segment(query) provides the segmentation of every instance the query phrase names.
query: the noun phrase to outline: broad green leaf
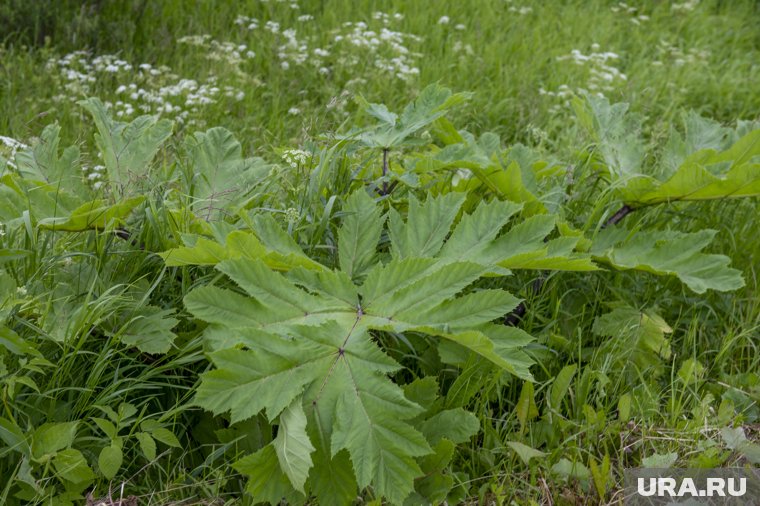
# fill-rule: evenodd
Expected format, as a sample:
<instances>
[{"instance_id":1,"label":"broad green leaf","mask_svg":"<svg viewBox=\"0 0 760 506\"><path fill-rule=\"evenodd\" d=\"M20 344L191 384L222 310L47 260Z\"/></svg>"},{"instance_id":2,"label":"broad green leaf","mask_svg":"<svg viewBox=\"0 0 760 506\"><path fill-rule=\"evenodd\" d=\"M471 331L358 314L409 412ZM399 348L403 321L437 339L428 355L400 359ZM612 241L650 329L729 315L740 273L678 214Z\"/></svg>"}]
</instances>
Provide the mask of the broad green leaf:
<instances>
[{"instance_id":1,"label":"broad green leaf","mask_svg":"<svg viewBox=\"0 0 760 506\"><path fill-rule=\"evenodd\" d=\"M98 459L98 466L101 472L109 481L115 477L122 465L123 457L121 448L113 444L103 448L100 453ZM142 440L140 440L141 444L142 446Z\"/></svg>"},{"instance_id":2,"label":"broad green leaf","mask_svg":"<svg viewBox=\"0 0 760 506\"><path fill-rule=\"evenodd\" d=\"M480 430L480 423L478 419L475 415L460 408L456 408L442 411L426 420L421 424L420 429L432 446L438 444L440 440L444 438L454 443L465 443Z\"/></svg>"},{"instance_id":3,"label":"broad green leaf","mask_svg":"<svg viewBox=\"0 0 760 506\"><path fill-rule=\"evenodd\" d=\"M46 423L37 428L32 434L32 442L31 447L33 459L42 460L69 446L73 443L77 430L78 422L66 422L62 423Z\"/></svg>"},{"instance_id":4,"label":"broad green leaf","mask_svg":"<svg viewBox=\"0 0 760 506\"><path fill-rule=\"evenodd\" d=\"M541 458L546 456L546 453L535 449L522 443L514 441L508 441L506 444L511 448L526 465L530 465L530 460L534 458Z\"/></svg>"},{"instance_id":5,"label":"broad green leaf","mask_svg":"<svg viewBox=\"0 0 760 506\"><path fill-rule=\"evenodd\" d=\"M164 260L167 266L204 265L214 265L226 259L233 258L230 253L229 249L215 241L199 236L192 246L183 246L170 249L159 254Z\"/></svg>"},{"instance_id":6,"label":"broad green leaf","mask_svg":"<svg viewBox=\"0 0 760 506\"><path fill-rule=\"evenodd\" d=\"M304 503L305 499L302 494L293 489L287 476L281 469L274 446L270 444L260 450L237 461L233 466L235 470L248 477L247 491L251 494L256 502L267 502L274 505L279 504L284 500L289 504L295 505Z\"/></svg>"},{"instance_id":7,"label":"broad green leaf","mask_svg":"<svg viewBox=\"0 0 760 506\"><path fill-rule=\"evenodd\" d=\"M311 454L315 449L310 440L306 431L307 420L300 397L285 409L280 417L280 423L277 436L273 443L281 468L285 472L294 488L303 493L305 483L312 465Z\"/></svg>"},{"instance_id":8,"label":"broad green leaf","mask_svg":"<svg viewBox=\"0 0 760 506\"><path fill-rule=\"evenodd\" d=\"M290 237L284 238L273 234L270 228L276 226L271 218L254 220L256 233L239 230L232 231L227 235L223 244L204 237L196 237L192 244L171 249L159 254L165 261L168 266L201 265L215 265L225 260L238 258L261 259L272 269L284 271L299 267L315 270L323 270L324 266L311 259L294 243Z\"/></svg>"},{"instance_id":9,"label":"broad green leaf","mask_svg":"<svg viewBox=\"0 0 760 506\"><path fill-rule=\"evenodd\" d=\"M96 98L90 98L79 102L92 116L98 131L95 138L102 155L110 181L122 188L130 184L134 184L142 179L148 174L151 162L165 141L170 137L173 125L171 121L151 116L141 116L129 123L115 121L111 118L102 102Z\"/></svg>"},{"instance_id":10,"label":"broad green leaf","mask_svg":"<svg viewBox=\"0 0 760 506\"><path fill-rule=\"evenodd\" d=\"M693 291L700 294L709 289L720 291L733 291L745 285L740 271L729 267L729 258L723 255L707 254L701 252L712 240L717 231L707 229L694 233L684 233L672 231L647 231L631 232L621 227L609 227L598 234L593 243L591 253L595 260L622 270L635 269L659 275L675 275Z\"/></svg>"},{"instance_id":11,"label":"broad green leaf","mask_svg":"<svg viewBox=\"0 0 760 506\"><path fill-rule=\"evenodd\" d=\"M627 306L621 306L595 319L592 331L597 335L611 338L602 345L600 356L604 357L604 361L611 361L623 370L631 366L635 366L641 370L649 370L655 373L660 373L661 359L669 359L671 354L670 343L666 335L672 333L672 329L662 318L652 311L643 311Z\"/></svg>"},{"instance_id":12,"label":"broad green leaf","mask_svg":"<svg viewBox=\"0 0 760 506\"><path fill-rule=\"evenodd\" d=\"M709 150L722 151L732 130L723 126L718 122L701 116L693 111L682 113L683 135L673 129L661 157L665 175L669 176L678 169L688 157L700 151Z\"/></svg>"},{"instance_id":13,"label":"broad green leaf","mask_svg":"<svg viewBox=\"0 0 760 506\"><path fill-rule=\"evenodd\" d=\"M441 251L440 257L456 261L460 261L478 257L486 252L502 229L513 216L521 210L521 205L506 201L493 200L495 201L481 203L472 213L464 215L454 229Z\"/></svg>"},{"instance_id":14,"label":"broad green leaf","mask_svg":"<svg viewBox=\"0 0 760 506\"><path fill-rule=\"evenodd\" d=\"M402 222L398 213L392 212L389 233L391 237L394 254L400 258L415 257L427 257L434 256L439 252L464 200L465 194L449 193L438 197L429 196L426 202L422 204L412 196L409 200L409 215L406 223Z\"/></svg>"},{"instance_id":15,"label":"broad green leaf","mask_svg":"<svg viewBox=\"0 0 760 506\"><path fill-rule=\"evenodd\" d=\"M154 306L144 306L131 314L129 320L119 332L119 338L123 344L137 347L141 352L153 354L163 354L169 351L176 336L171 330L180 322L174 316L174 309L164 310Z\"/></svg>"},{"instance_id":16,"label":"broad green leaf","mask_svg":"<svg viewBox=\"0 0 760 506\"><path fill-rule=\"evenodd\" d=\"M95 474L88 465L84 457L80 451L75 449L66 449L57 453L53 459L53 467L55 468L57 477L62 480L76 484L81 484L89 482L95 479Z\"/></svg>"},{"instance_id":17,"label":"broad green leaf","mask_svg":"<svg viewBox=\"0 0 760 506\"><path fill-rule=\"evenodd\" d=\"M20 452L24 455L30 455L31 449L22 429L14 422L0 416L0 440L2 440L9 449Z\"/></svg>"},{"instance_id":18,"label":"broad green leaf","mask_svg":"<svg viewBox=\"0 0 760 506\"><path fill-rule=\"evenodd\" d=\"M82 195L86 192L79 164L80 153L78 146L68 146L59 156L60 126L52 123L44 128L39 138L29 149L23 150L16 154L16 160L18 171L23 177L31 180L47 182L55 188L66 190L78 195Z\"/></svg>"},{"instance_id":19,"label":"broad green leaf","mask_svg":"<svg viewBox=\"0 0 760 506\"><path fill-rule=\"evenodd\" d=\"M73 210L69 215L52 218L44 218L39 221L39 227L56 231L79 232L87 230L101 230L114 227L122 224L135 208L144 201L145 197L140 196L124 199L115 204L110 204L103 200L96 200L85 203Z\"/></svg>"},{"instance_id":20,"label":"broad green leaf","mask_svg":"<svg viewBox=\"0 0 760 506\"><path fill-rule=\"evenodd\" d=\"M329 441L320 442L319 437L314 437L316 449L312 456L314 465L311 469L307 485L309 485L320 504L348 505L354 502L358 493L358 488L348 452L344 450L330 457Z\"/></svg>"},{"instance_id":21,"label":"broad green leaf","mask_svg":"<svg viewBox=\"0 0 760 506\"><path fill-rule=\"evenodd\" d=\"M512 269L542 269L577 271L591 271L599 269L592 262L590 257L586 253L575 252L575 247L580 238L562 237L547 241L545 239L555 227L557 217L550 215L535 215L523 221L495 240L483 253L484 258L492 261L503 268Z\"/></svg>"},{"instance_id":22,"label":"broad green leaf","mask_svg":"<svg viewBox=\"0 0 760 506\"><path fill-rule=\"evenodd\" d=\"M759 445L748 440L742 427L737 427L733 428L725 427L721 429L720 434L723 441L728 448L737 452L746 458L751 464L760 464L760 445Z\"/></svg>"},{"instance_id":23,"label":"broad green leaf","mask_svg":"<svg viewBox=\"0 0 760 506\"><path fill-rule=\"evenodd\" d=\"M612 174L617 178L626 178L639 173L644 157L644 147L640 137L640 118L636 115L628 112L628 104L624 103L612 104L605 98L587 94L585 100L575 99L573 105L581 125L589 132L596 143L596 148Z\"/></svg>"},{"instance_id":24,"label":"broad green leaf","mask_svg":"<svg viewBox=\"0 0 760 506\"><path fill-rule=\"evenodd\" d=\"M186 139L185 144L189 162L188 189L193 201L191 207L196 214L207 220L216 219L227 214L234 214L240 206L244 204L252 188L264 180L271 167L260 158L243 158L241 144L228 129L217 127L204 132L198 132Z\"/></svg>"},{"instance_id":25,"label":"broad green leaf","mask_svg":"<svg viewBox=\"0 0 760 506\"><path fill-rule=\"evenodd\" d=\"M343 220L343 224L338 233L338 251L341 270L353 279L360 279L373 262L377 246L383 227L383 222L380 209L363 189L353 193L347 200L344 211L346 215Z\"/></svg>"},{"instance_id":26,"label":"broad green leaf","mask_svg":"<svg viewBox=\"0 0 760 506\"><path fill-rule=\"evenodd\" d=\"M366 112L380 121L378 124L358 133L352 132L340 138L347 139L357 139L366 146L376 148L388 149L403 145L408 138L441 117L450 109L466 100L470 96L465 93L452 94L450 90L437 84L432 84L423 89L415 101L407 105L403 112L399 115L392 113L382 104L365 104Z\"/></svg>"},{"instance_id":27,"label":"broad green leaf","mask_svg":"<svg viewBox=\"0 0 760 506\"><path fill-rule=\"evenodd\" d=\"M633 207L685 200L707 200L754 197L760 195L760 162L733 163L727 170L711 170L712 166L706 164L720 157L716 156L705 160L688 159L665 182L650 176L641 176L631 181L618 191L621 199ZM756 136L760 137L759 129Z\"/></svg>"},{"instance_id":28,"label":"broad green leaf","mask_svg":"<svg viewBox=\"0 0 760 506\"><path fill-rule=\"evenodd\" d=\"M699 382L702 378L705 368L699 361L693 358L689 358L683 362L677 373L677 377L681 380L684 385L687 385Z\"/></svg>"},{"instance_id":29,"label":"broad green leaf","mask_svg":"<svg viewBox=\"0 0 760 506\"><path fill-rule=\"evenodd\" d=\"M1 324L0 325L0 346L12 353L16 355L40 355L36 348L11 329Z\"/></svg>"},{"instance_id":30,"label":"broad green leaf","mask_svg":"<svg viewBox=\"0 0 760 506\"><path fill-rule=\"evenodd\" d=\"M521 377L530 378L531 359L521 350L533 339L522 330L492 324L517 305L517 298L502 290L490 289L461 293L495 266L459 260L464 243L474 238L485 247L494 242L515 206L496 202L462 220L451 237L450 257L441 257L462 197L457 195L410 206L408 221L395 217L396 232L391 239L404 244L396 250L405 252L382 264L375 255L375 237L365 249L372 252L364 283L358 287L345 270L294 268L285 273L277 272L262 259L238 258L224 260L215 266L246 293L209 286L194 289L185 298L186 307L195 316L210 324L205 333L213 369L203 374L193 403L217 414L228 412L234 424L263 412L269 420L287 429L293 403L305 405L305 431L314 450L305 441L294 459L287 459L288 430L282 430L275 445L279 471L289 478L290 484L307 492L307 486L321 497L347 499L355 488L373 487L376 493L392 503L401 503L413 493L415 477L422 475L417 458L430 453L429 442L412 423L431 405L414 403L387 376L400 368L378 345L369 331L417 332L440 337L457 349L449 355L476 354ZM478 430L477 419L459 408L441 412L423 426L434 443L443 438L463 442ZM334 468L336 475L352 475L343 487L316 485L315 476L326 477L320 466ZM342 228L344 236L358 231L352 222ZM251 486L260 493L262 485L255 476ZM345 467L345 454L351 460L348 471ZM266 454L259 451L256 458L265 460ZM488 230L489 220L497 230ZM373 205L370 198L361 205Z\"/></svg>"},{"instance_id":31,"label":"broad green leaf","mask_svg":"<svg viewBox=\"0 0 760 506\"><path fill-rule=\"evenodd\" d=\"M446 499L454 484L452 476L445 472L454 454L455 446L452 442L446 439L441 439L434 448L434 454L420 458L420 465L426 476L416 481L415 486L415 494L408 497L404 504L407 505L414 505L426 502L434 504L441 503Z\"/></svg>"},{"instance_id":32,"label":"broad green leaf","mask_svg":"<svg viewBox=\"0 0 760 506\"><path fill-rule=\"evenodd\" d=\"M435 376L427 376L416 379L412 382L403 386L405 396L411 401L417 404L426 410L430 409L438 397L439 393L439 389L437 380Z\"/></svg>"},{"instance_id":33,"label":"broad green leaf","mask_svg":"<svg viewBox=\"0 0 760 506\"><path fill-rule=\"evenodd\" d=\"M525 175L521 167L518 162L512 161L503 169L493 171L473 170L474 174L496 193L500 198L523 204L526 210L530 211L529 214L545 213L547 210L543 203L539 200L538 196L529 189L525 181Z\"/></svg>"},{"instance_id":34,"label":"broad green leaf","mask_svg":"<svg viewBox=\"0 0 760 506\"><path fill-rule=\"evenodd\" d=\"M123 421L128 419L136 415L138 411L136 406L134 404L126 402L121 402L118 407L118 419L123 422Z\"/></svg>"}]
</instances>

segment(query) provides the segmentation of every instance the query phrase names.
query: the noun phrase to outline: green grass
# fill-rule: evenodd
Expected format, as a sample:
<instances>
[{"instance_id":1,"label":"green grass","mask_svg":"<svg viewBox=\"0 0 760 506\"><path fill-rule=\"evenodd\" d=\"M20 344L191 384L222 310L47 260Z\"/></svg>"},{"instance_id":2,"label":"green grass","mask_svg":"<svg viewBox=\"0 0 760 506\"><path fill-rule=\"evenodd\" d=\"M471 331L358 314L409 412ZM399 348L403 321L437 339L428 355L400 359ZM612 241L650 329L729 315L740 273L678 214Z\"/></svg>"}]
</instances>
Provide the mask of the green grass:
<instances>
[{"instance_id":1,"label":"green grass","mask_svg":"<svg viewBox=\"0 0 760 506\"><path fill-rule=\"evenodd\" d=\"M44 423L80 420L81 427L74 445L96 469L99 449L110 442L92 418L106 418L102 407L136 406L136 412L118 433L124 440L124 464L111 485L114 499L120 486L143 504L249 504L244 477L229 467L236 459L261 447L273 437L263 414L239 427L190 405L200 374L209 369L200 326L183 307L183 297L195 287L224 282L222 274L205 267L166 267L157 253L177 246L182 232L224 236L226 224L200 224L189 217L175 176L186 169L182 145L185 135L219 125L234 132L246 153L280 165L257 195L255 209L275 216L310 257L334 265L343 198L379 166L377 153L358 150L318 151L335 144L333 134L368 124L358 97L398 110L431 82L474 95L447 116L456 126L477 134L496 132L505 146L523 142L547 159L568 161L586 178L594 162L584 155L591 142L579 126L568 100L591 82L589 67L563 58L573 51L617 54L607 61L627 78L613 77L605 96L642 115L648 171L659 166L658 151L689 108L726 124L760 119L760 6L752 1L702 1L692 10L674 10L666 2L642 2L632 14L615 2L393 1L304 0L296 10L287 2L136 1L31 3L14 0L0 8L0 26L8 26L0 46L0 134L30 144L50 122L61 124L62 146L80 144L82 165L99 165L92 118L75 102L88 96L133 103L136 111L119 119L137 118L141 102L116 89L134 82L150 92L187 78L221 88L212 103L191 109L159 156L155 184L143 187L149 201L124 225L140 231L126 241L106 232L52 233L21 217L8 225L0 247L29 250L29 256L0 264L0 324L33 341L48 364L31 364L10 352L0 355L1 416L30 431ZM391 334L381 337L390 354L405 366L397 382L432 374L481 421L481 433L457 448L452 467L467 504L537 504L620 503L623 468L640 466L652 454L677 453L677 466L708 467L748 464L745 456L726 447L719 430L742 425L753 440L760 417L760 316L758 200L725 199L711 202L665 205L637 212L625 219L626 226L694 232L708 228L719 231L708 252L728 255L747 283L737 291L695 294L676 280L633 272L551 273L536 293L537 271L519 271L500 286L525 299L528 311L518 326L533 336L535 417L519 402L526 383L473 360L459 369L440 363L428 338ZM594 331L595 321L617 303L658 314L669 326L670 356L650 357L643 368L632 363L625 330L616 339ZM373 12L389 13L387 28L400 33L416 72L404 80L375 65L378 56L334 40L337 33L347 36L346 22L364 22L378 34L384 23ZM142 303L177 309L176 341L168 354L150 355L121 343L121 333ZM559 211L573 225L591 235L615 202L590 176L579 183L570 203ZM86 89L70 89L57 61L76 50L88 50L88 59L109 54L134 66L132 70L98 71ZM3 442L0 451L0 503L50 501L18 494L29 464ZM158 420L180 438L181 449L158 443L158 457L149 459L135 437L143 420ZM209 58L210 48L178 43L181 37L206 34L216 41L243 44L256 55L235 63ZM308 45L309 57L284 69L278 53L289 27ZM296 147L318 154L319 160L290 169L282 160L282 150ZM58 483L52 463L34 463L39 489L52 494ZM546 453L526 464L507 443L518 441ZM613 470L598 490L590 470L608 457ZM141 63L171 68L154 77L136 77ZM566 392L557 385L559 372L578 366ZM234 23L239 14L258 19L259 27L250 31ZM392 168L410 163L411 155L392 151ZM385 202L404 210L410 190ZM98 475L96 495L107 495L109 481ZM694 362L701 371L695 378L678 375ZM316 48L330 49L320 65L312 64ZM568 476L561 459L584 465ZM267 21L281 24L277 34L265 29ZM560 92L567 86L567 96L557 97L539 91ZM327 173L321 187L314 179Z\"/></svg>"}]
</instances>

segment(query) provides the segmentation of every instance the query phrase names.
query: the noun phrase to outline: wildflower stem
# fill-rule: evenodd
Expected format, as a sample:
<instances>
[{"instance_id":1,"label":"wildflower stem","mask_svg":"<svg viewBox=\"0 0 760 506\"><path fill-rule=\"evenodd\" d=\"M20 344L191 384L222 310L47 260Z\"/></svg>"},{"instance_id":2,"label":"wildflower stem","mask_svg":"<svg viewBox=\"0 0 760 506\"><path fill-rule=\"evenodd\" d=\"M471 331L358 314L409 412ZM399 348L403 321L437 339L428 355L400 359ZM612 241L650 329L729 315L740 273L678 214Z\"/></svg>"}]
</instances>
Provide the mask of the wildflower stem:
<instances>
[{"instance_id":1,"label":"wildflower stem","mask_svg":"<svg viewBox=\"0 0 760 506\"><path fill-rule=\"evenodd\" d=\"M385 179L386 174L387 175L389 167L388 156L388 148L383 148L383 159L382 174ZM388 195L388 185L387 181L383 181L383 195Z\"/></svg>"},{"instance_id":2,"label":"wildflower stem","mask_svg":"<svg viewBox=\"0 0 760 506\"><path fill-rule=\"evenodd\" d=\"M618 211L607 220L605 222L602 226L602 228L606 228L611 225L615 225L619 222L634 210L634 209L627 205L623 205Z\"/></svg>"},{"instance_id":3,"label":"wildflower stem","mask_svg":"<svg viewBox=\"0 0 760 506\"><path fill-rule=\"evenodd\" d=\"M510 326L515 326L527 312L527 307L524 301L519 303L515 309L505 317L505 325ZM606 228L611 225L615 225L624 219L629 214L635 210L635 209L625 204L621 208L602 224L601 228ZM531 287L533 294L537 294L542 289L546 279L546 276L542 273L533 283Z\"/></svg>"}]
</instances>

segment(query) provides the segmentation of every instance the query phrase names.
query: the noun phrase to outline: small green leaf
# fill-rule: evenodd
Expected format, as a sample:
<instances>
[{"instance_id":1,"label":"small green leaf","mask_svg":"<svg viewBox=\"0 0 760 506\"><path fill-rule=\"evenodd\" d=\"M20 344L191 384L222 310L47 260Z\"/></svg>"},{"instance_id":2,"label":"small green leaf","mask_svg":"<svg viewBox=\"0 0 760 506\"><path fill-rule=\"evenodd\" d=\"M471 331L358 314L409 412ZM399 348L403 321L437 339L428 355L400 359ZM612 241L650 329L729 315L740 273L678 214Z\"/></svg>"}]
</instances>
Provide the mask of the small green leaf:
<instances>
[{"instance_id":1,"label":"small green leaf","mask_svg":"<svg viewBox=\"0 0 760 506\"><path fill-rule=\"evenodd\" d=\"M558 462L551 467L551 472L556 475L567 480L568 479L575 479L581 481L588 481L591 477L591 473L587 467L581 462L573 462L565 458L561 458Z\"/></svg>"},{"instance_id":2,"label":"small green leaf","mask_svg":"<svg viewBox=\"0 0 760 506\"><path fill-rule=\"evenodd\" d=\"M684 385L687 385L699 382L702 378L705 368L698 360L692 358L684 360L678 372L678 377Z\"/></svg>"},{"instance_id":3,"label":"small green leaf","mask_svg":"<svg viewBox=\"0 0 760 506\"><path fill-rule=\"evenodd\" d=\"M529 465L532 458L541 458L546 456L546 453L535 449L522 443L514 441L508 441L506 444L511 448L526 465Z\"/></svg>"},{"instance_id":4,"label":"small green leaf","mask_svg":"<svg viewBox=\"0 0 760 506\"><path fill-rule=\"evenodd\" d=\"M678 454L674 452L673 453L661 454L655 453L649 456L642 459L642 463L643 467L650 468L666 469L672 467L675 463L678 458Z\"/></svg>"},{"instance_id":5,"label":"small green leaf","mask_svg":"<svg viewBox=\"0 0 760 506\"><path fill-rule=\"evenodd\" d=\"M528 381L524 381L516 407L516 412L521 428L521 433L524 433L528 422L538 416L539 412L534 400L534 388L532 383Z\"/></svg>"},{"instance_id":6,"label":"small green leaf","mask_svg":"<svg viewBox=\"0 0 760 506\"><path fill-rule=\"evenodd\" d=\"M176 436L169 430L165 428L157 428L150 431L151 436L155 439L171 447L177 448L181 448L182 446Z\"/></svg>"},{"instance_id":7,"label":"small green leaf","mask_svg":"<svg viewBox=\"0 0 760 506\"><path fill-rule=\"evenodd\" d=\"M107 420L103 419L104 418L93 417L92 420L111 440L117 436L117 429L115 425Z\"/></svg>"},{"instance_id":8,"label":"small green leaf","mask_svg":"<svg viewBox=\"0 0 760 506\"><path fill-rule=\"evenodd\" d=\"M306 432L306 418L301 399L297 398L290 406L284 410L280 416L280 423L277 436L273 443L281 467L295 489L303 493L305 483L312 465L311 453L315 450Z\"/></svg>"},{"instance_id":9,"label":"small green leaf","mask_svg":"<svg viewBox=\"0 0 760 506\"><path fill-rule=\"evenodd\" d=\"M141 450L148 460L151 461L155 460L156 456L156 444L154 439L148 434L144 432L139 432L135 434L135 436L139 442Z\"/></svg>"},{"instance_id":10,"label":"small green leaf","mask_svg":"<svg viewBox=\"0 0 760 506\"><path fill-rule=\"evenodd\" d=\"M73 449L67 449L58 452L53 459L53 465L59 479L76 484L83 484L91 481L95 479L95 474L92 469L88 466L84 457L80 451Z\"/></svg>"},{"instance_id":11,"label":"small green leaf","mask_svg":"<svg viewBox=\"0 0 760 506\"><path fill-rule=\"evenodd\" d=\"M610 469L611 465L609 455L605 453L601 465L598 465L593 457L590 458L589 464L595 488L600 499L604 499L605 498L610 478Z\"/></svg>"},{"instance_id":12,"label":"small green leaf","mask_svg":"<svg viewBox=\"0 0 760 506\"><path fill-rule=\"evenodd\" d=\"M617 407L618 411L618 416L619 420L626 422L630 419L631 409L631 403L632 399L630 394L626 393L619 398Z\"/></svg>"},{"instance_id":13,"label":"small green leaf","mask_svg":"<svg viewBox=\"0 0 760 506\"><path fill-rule=\"evenodd\" d=\"M559 411L561 403L568 391L572 380L577 368L577 364L571 364L564 367L556 376L552 384L549 398L551 407L556 410Z\"/></svg>"},{"instance_id":14,"label":"small green leaf","mask_svg":"<svg viewBox=\"0 0 760 506\"><path fill-rule=\"evenodd\" d=\"M109 481L115 477L121 467L123 459L122 451L119 447L112 445L103 448L99 454L98 465L101 472Z\"/></svg>"}]
</instances>

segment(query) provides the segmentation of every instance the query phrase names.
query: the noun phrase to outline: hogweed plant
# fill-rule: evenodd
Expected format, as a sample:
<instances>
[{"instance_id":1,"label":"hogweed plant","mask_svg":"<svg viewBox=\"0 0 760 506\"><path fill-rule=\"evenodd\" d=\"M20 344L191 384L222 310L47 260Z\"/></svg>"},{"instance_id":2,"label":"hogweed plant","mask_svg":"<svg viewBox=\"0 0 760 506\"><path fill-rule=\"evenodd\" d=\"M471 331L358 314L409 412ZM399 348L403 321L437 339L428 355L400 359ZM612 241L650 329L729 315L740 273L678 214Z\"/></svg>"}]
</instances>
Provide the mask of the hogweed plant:
<instances>
[{"instance_id":1,"label":"hogweed plant","mask_svg":"<svg viewBox=\"0 0 760 506\"><path fill-rule=\"evenodd\" d=\"M580 124L588 130L587 144L569 164L518 144L505 148L497 134L459 130L444 115L468 97L434 84L399 113L362 100L369 123L305 146L283 149L277 162L244 155L241 143L225 128L179 133L170 119L144 115L126 122L95 97L80 102L98 131L90 143L62 148L60 127L51 124L29 145L5 139L0 182L0 474L9 479L0 491L4 504L40 503L73 504L123 485L127 490L141 473L170 481L214 483L213 495L248 493L254 502L352 504L358 496L392 504L450 503L500 492L497 483L475 491L471 482L507 448L526 466L550 457L583 421L583 437L602 435L612 416L623 423L656 410L649 380L621 396L614 409L602 403L604 392L649 372L661 378L674 355L670 343L677 326L660 316L657 304L631 304L637 284L658 283L688 300L743 288L746 279L711 242L717 232L655 219L657 210L760 195L760 130L748 122L731 129L692 113L685 115L683 134L675 130L654 164L625 105L592 96L574 101ZM566 324L548 308L520 298L526 275L542 278L539 288L574 282L575 305L592 322L582 328L596 342L577 347L553 328ZM602 498L610 487L611 460L608 453L586 463L557 454L543 470L559 479L591 483ZM729 392L716 419L725 426L734 410L749 410L745 393ZM685 390L699 382L705 365L693 360L684 362L676 375ZM752 458L754 446L728 431L720 444ZM611 300L585 305L597 281L612 285ZM553 350L569 353L578 360L550 373ZM281 28L240 17L240 27L274 33ZM544 321L527 329L510 316L522 302L524 318ZM242 59L244 48L220 45L215 49ZM107 59L92 65L113 65L117 74L127 64Z\"/></svg>"}]
</instances>

